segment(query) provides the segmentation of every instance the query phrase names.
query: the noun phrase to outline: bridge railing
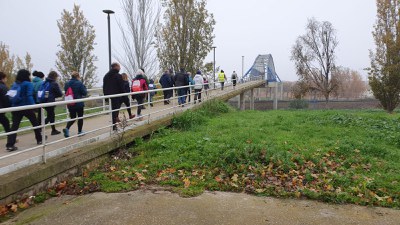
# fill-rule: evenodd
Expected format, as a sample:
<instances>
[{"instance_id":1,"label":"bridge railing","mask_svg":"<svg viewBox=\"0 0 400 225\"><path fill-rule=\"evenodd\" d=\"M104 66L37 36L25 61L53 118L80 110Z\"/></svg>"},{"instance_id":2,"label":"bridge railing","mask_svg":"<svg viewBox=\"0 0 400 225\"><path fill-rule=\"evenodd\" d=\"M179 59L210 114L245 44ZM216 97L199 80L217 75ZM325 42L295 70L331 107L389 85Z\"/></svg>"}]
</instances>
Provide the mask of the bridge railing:
<instances>
[{"instance_id":1,"label":"bridge railing","mask_svg":"<svg viewBox=\"0 0 400 225\"><path fill-rule=\"evenodd\" d=\"M42 143L37 145L11 152L4 155L0 156L0 160L5 160L8 158L36 150L41 152L40 157L42 162L46 163L47 158L55 156L54 154L49 154L48 150L50 146L70 140L79 137L81 143L88 140L78 134L66 138L62 135L54 141L47 141L46 132L51 125L57 126L81 119L86 120L107 115L107 124L98 126L93 129L85 130L85 135L90 139L94 138L89 135L101 131L105 131L98 136L106 134L106 138L112 137L113 131L112 112L119 111L123 112L129 108L134 110L141 106L150 106L151 103L157 105L164 102L164 98L151 100L150 95L156 92L172 90L173 95L170 99L171 105L157 108L150 110L139 118L127 119L128 122L137 122L130 125L126 130L148 123L153 119L176 113L180 107L177 102L178 96L176 92L178 89L187 88L192 91L185 95L186 98L192 98L192 102L186 102L183 106L189 106L193 105L195 95L194 90L195 85L190 85L183 87L175 87L164 89L158 89L138 92L113 95L92 97L68 101L60 101L56 102L8 108L0 109L0 113L9 113L26 110L34 110L41 114L41 118L40 125L35 127L29 126L13 131L0 133L0 140L9 135L14 134L20 134L30 132L36 129L41 129ZM68 117L65 119L57 120L53 123L45 124L45 107L67 107L68 104L82 102L87 103L92 102L101 102L101 105L86 109L86 111L93 110L96 112L72 119ZM219 91L220 87L218 81L216 87L212 81L211 83L208 83L209 89L205 90L204 85L201 93L203 102L224 93ZM110 104L106 104L113 98L123 97L128 96L131 102L131 107L121 107L120 109L112 110ZM147 97L147 101L140 105L136 104L132 104L132 96L143 94ZM245 83L254 81L259 79L249 79L233 87L232 82L225 83L225 89L239 88ZM0 175L12 171L0 169ZM32 164L37 163L32 160ZM63 114L69 114L67 112Z\"/></svg>"}]
</instances>

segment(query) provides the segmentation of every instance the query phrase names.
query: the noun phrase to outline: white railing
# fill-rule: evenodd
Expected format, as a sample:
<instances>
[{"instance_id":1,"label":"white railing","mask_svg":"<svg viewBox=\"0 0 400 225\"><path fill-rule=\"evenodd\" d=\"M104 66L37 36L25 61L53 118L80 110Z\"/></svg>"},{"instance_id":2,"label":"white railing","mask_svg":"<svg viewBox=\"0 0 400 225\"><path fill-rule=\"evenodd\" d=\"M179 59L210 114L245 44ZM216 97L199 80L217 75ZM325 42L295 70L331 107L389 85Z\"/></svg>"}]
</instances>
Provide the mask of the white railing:
<instances>
[{"instance_id":1,"label":"white railing","mask_svg":"<svg viewBox=\"0 0 400 225\"><path fill-rule=\"evenodd\" d=\"M117 111L124 111L130 108L132 110L136 109L140 106L150 105L150 103L156 105L164 102L163 94L161 99L150 102L150 97L151 93L172 90L172 96L170 99L171 105L154 110L149 110L149 113L141 115L141 119L148 118L142 123L150 123L154 114L161 114L164 116L176 113L179 107L176 100L180 97L176 94L177 89L187 88L192 91L182 97L191 98L191 102L187 102L183 105L193 105L195 94L193 90L195 85L190 85L182 87L175 87L164 89L159 89L130 93L125 93L113 95L93 97L86 98L69 101L60 101L56 102L8 108L0 109L0 113L11 113L16 111L31 110L40 110L41 116L40 126L34 127L30 126L6 133L4 132L0 133L0 139L12 134L18 134L40 128L42 136L42 144L9 153L0 157L0 160L4 160L8 158L35 150L42 149L41 158L42 162L46 163L47 157L47 150L49 146L76 138L81 135L77 134L67 138L61 137L54 141L47 142L46 137L46 131L49 126L65 124L71 121L76 121L80 119L87 119L107 115L109 115L107 125L98 127L90 130L85 130L85 135L89 135L102 130L108 130L102 134L108 133L108 137L112 136L113 128L114 124L112 122L112 112ZM45 108L47 107L58 106L67 107L67 104L83 102L87 103L91 101L101 101L103 105L85 109L85 111L102 109L100 111L72 119L69 118L56 121L52 123L45 124ZM202 98L202 103L225 92L216 92L221 88L217 84L214 89L214 83L208 83L209 89L207 90L203 88L201 92ZM125 97L123 96L128 96L131 102L131 107L122 107L119 109L112 110L110 105L105 102L111 102L111 98ZM142 94L146 95L147 101L140 105L132 103L131 96ZM255 80L248 80L243 83L238 83L236 87L233 87L232 83L226 83L225 88L231 90L234 88L240 88L245 83L250 82ZM143 124L131 124L128 130L134 127ZM127 119L128 121L136 121L138 118ZM1 171L0 171L0 175L6 173ZM68 112L61 115L69 114Z\"/></svg>"}]
</instances>

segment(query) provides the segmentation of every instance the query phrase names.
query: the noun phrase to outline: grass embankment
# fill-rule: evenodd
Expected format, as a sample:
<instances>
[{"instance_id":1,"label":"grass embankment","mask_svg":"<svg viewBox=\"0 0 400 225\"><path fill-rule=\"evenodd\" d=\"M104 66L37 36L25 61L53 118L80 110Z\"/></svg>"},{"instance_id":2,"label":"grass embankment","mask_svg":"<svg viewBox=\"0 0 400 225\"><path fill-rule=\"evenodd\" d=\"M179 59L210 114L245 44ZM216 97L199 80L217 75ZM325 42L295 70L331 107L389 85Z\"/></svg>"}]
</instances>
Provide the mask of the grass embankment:
<instances>
[{"instance_id":1,"label":"grass embankment","mask_svg":"<svg viewBox=\"0 0 400 225\"><path fill-rule=\"evenodd\" d=\"M284 197L303 197L337 203L350 203L390 207L400 207L400 116L389 115L382 111L277 111L259 112L253 111L237 112L220 102L211 102L204 105L201 109L194 112L188 111L174 120L173 129L164 129L152 137L148 142L138 141L137 146L128 150L134 157L125 160L115 157L108 160L96 171L85 173L71 184L69 191L74 190L78 193L86 193L92 191L114 192L134 190L143 185L152 184L171 186L183 196L192 196L200 194L205 190L230 191Z\"/></svg>"}]
</instances>

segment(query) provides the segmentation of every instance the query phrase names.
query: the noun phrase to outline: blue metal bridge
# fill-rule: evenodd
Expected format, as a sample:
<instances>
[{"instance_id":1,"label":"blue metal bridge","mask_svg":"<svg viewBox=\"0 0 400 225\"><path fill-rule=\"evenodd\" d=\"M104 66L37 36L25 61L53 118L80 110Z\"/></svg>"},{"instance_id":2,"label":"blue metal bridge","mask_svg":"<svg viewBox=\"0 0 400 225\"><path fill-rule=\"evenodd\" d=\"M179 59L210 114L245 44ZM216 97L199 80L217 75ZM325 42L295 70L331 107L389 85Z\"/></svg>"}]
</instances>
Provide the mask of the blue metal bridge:
<instances>
[{"instance_id":1,"label":"blue metal bridge","mask_svg":"<svg viewBox=\"0 0 400 225\"><path fill-rule=\"evenodd\" d=\"M277 73L276 74L273 58L271 54L267 54L265 55L258 55L252 67L244 74L243 79L252 78L257 78L264 77L267 82L267 83L276 82L281 82L281 80Z\"/></svg>"}]
</instances>

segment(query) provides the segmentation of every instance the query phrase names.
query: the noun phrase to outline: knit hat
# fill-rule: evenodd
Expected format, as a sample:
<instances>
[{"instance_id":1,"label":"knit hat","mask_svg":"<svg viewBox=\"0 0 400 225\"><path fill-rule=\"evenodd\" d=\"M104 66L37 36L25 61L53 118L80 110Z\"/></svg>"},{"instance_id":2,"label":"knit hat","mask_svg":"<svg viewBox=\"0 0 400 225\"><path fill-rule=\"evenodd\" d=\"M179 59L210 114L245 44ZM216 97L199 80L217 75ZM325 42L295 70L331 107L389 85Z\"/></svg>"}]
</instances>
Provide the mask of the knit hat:
<instances>
[{"instance_id":1,"label":"knit hat","mask_svg":"<svg viewBox=\"0 0 400 225\"><path fill-rule=\"evenodd\" d=\"M136 73L136 75L144 75L144 74L143 70L139 69Z\"/></svg>"},{"instance_id":2,"label":"knit hat","mask_svg":"<svg viewBox=\"0 0 400 225\"><path fill-rule=\"evenodd\" d=\"M200 74L201 76L201 71L199 69L196 74Z\"/></svg>"}]
</instances>

